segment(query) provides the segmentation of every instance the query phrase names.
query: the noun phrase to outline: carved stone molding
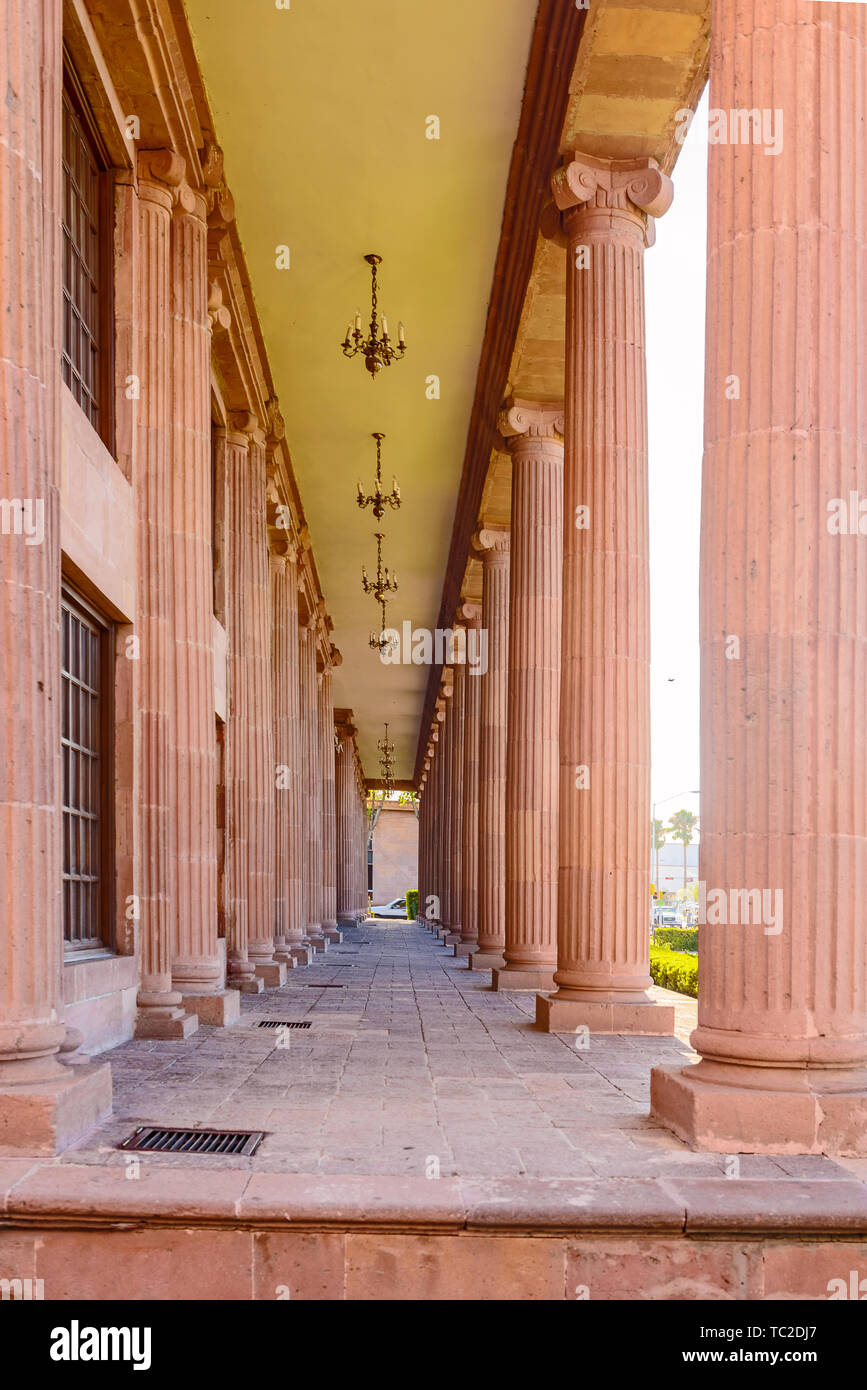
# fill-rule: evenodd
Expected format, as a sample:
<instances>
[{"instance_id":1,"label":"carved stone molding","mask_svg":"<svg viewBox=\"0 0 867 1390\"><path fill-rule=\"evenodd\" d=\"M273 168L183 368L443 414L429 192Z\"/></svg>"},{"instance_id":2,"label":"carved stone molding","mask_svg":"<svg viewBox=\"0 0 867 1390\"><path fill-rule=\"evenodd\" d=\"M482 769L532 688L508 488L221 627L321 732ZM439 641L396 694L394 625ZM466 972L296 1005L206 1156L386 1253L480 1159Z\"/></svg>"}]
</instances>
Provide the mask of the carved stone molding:
<instances>
[{"instance_id":1,"label":"carved stone molding","mask_svg":"<svg viewBox=\"0 0 867 1390\"><path fill-rule=\"evenodd\" d=\"M552 440L562 442L564 431L564 410L561 404L552 405L515 399L501 412L498 422L498 428L508 450L510 441L523 436L531 440Z\"/></svg>"}]
</instances>

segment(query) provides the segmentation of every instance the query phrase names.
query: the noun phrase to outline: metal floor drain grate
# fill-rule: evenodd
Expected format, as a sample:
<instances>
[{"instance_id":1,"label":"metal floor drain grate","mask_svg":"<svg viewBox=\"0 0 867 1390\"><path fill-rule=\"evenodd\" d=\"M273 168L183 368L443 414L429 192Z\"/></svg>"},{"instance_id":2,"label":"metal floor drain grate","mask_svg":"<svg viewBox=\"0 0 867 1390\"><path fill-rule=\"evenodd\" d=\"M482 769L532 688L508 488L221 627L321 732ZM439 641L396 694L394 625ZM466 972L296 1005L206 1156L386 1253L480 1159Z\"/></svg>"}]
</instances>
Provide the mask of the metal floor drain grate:
<instances>
[{"instance_id":1,"label":"metal floor drain grate","mask_svg":"<svg viewBox=\"0 0 867 1390\"><path fill-rule=\"evenodd\" d=\"M179 1153L203 1153L221 1155L251 1155L255 1153L265 1136L265 1131L247 1131L161 1128L155 1127L138 1127L132 1135L116 1147L126 1150Z\"/></svg>"},{"instance_id":2,"label":"metal floor drain grate","mask_svg":"<svg viewBox=\"0 0 867 1390\"><path fill-rule=\"evenodd\" d=\"M302 1029L311 1029L311 1021L292 1021L276 1019L259 1020L257 1027L263 1028L279 1028Z\"/></svg>"}]
</instances>

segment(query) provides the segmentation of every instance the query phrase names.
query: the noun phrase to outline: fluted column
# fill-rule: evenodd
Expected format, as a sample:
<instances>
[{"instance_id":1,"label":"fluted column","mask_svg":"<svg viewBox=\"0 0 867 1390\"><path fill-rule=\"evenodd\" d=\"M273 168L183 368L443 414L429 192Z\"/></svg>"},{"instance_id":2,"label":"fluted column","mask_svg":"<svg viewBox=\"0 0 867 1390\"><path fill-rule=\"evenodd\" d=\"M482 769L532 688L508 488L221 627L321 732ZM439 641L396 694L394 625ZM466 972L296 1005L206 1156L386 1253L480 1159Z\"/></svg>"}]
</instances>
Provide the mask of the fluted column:
<instances>
[{"instance_id":1,"label":"fluted column","mask_svg":"<svg viewBox=\"0 0 867 1390\"><path fill-rule=\"evenodd\" d=\"M448 763L447 771L449 811L444 869L448 892L448 911L444 918L443 942L450 947L461 940L463 901L462 857L463 849L463 799L462 792L464 753L465 711L465 664L457 661L453 668L453 682L449 716Z\"/></svg>"},{"instance_id":2,"label":"fluted column","mask_svg":"<svg viewBox=\"0 0 867 1390\"><path fill-rule=\"evenodd\" d=\"M217 906L216 750L212 601L210 342L208 311L206 202L203 196L181 184L171 229L172 392L173 454L171 472L170 600L173 607L175 689L174 730L174 807L170 825L175 861L175 888L172 984L182 994L184 1008L209 1024L225 1026L239 1018L240 1000L236 992L225 989L225 969L219 952Z\"/></svg>"},{"instance_id":3,"label":"fluted column","mask_svg":"<svg viewBox=\"0 0 867 1390\"><path fill-rule=\"evenodd\" d=\"M321 908L321 805L319 727L319 700L317 674L316 637L317 621L314 615L301 627L302 703L302 722L304 738L304 784L305 788L304 819L305 862L304 872L307 937L317 951L326 950L328 943L322 931Z\"/></svg>"},{"instance_id":4,"label":"fluted column","mask_svg":"<svg viewBox=\"0 0 867 1390\"><path fill-rule=\"evenodd\" d=\"M139 861L136 878L140 885L139 984L135 1032L138 1037L174 1038L187 1036L199 1026L197 1016L184 1012L181 993L172 984L172 960L177 908L176 841L177 768L175 761L176 688L175 597L169 579L173 562L172 311L170 251L172 210L185 169L183 158L169 150L140 152L137 207L134 325L137 372L141 385L136 418L135 457L139 662L139 749L141 776Z\"/></svg>"},{"instance_id":5,"label":"fluted column","mask_svg":"<svg viewBox=\"0 0 867 1390\"><path fill-rule=\"evenodd\" d=\"M781 149L771 158L759 144L720 143L710 148L707 361L700 604L702 661L702 818L698 1026L691 1039L702 1059L694 1067L653 1071L652 1113L690 1143L712 1151L867 1154L867 920L863 911L867 873L867 574L860 500L867 495L867 349L865 181L867 166L867 8L848 4L797 5L788 0L732 0L714 4L711 59L711 106L774 111Z\"/></svg>"},{"instance_id":6,"label":"fluted column","mask_svg":"<svg viewBox=\"0 0 867 1390\"><path fill-rule=\"evenodd\" d=\"M249 550L246 630L248 695L245 733L248 743L249 832L247 846L248 908L248 955L256 974L267 987L285 983L285 965L275 960L274 861L274 823L276 772L273 744L273 691L271 669L271 585L266 506L266 462L265 437L261 430L255 427L250 436L249 460L250 480L250 509L247 517Z\"/></svg>"},{"instance_id":7,"label":"fluted column","mask_svg":"<svg viewBox=\"0 0 867 1390\"><path fill-rule=\"evenodd\" d=\"M337 821L336 828L336 918L338 927L353 926L358 919L357 882L357 844L358 824L356 810L356 792L353 741L356 731L351 721L351 711L335 711L336 728L339 744L335 762L336 802Z\"/></svg>"},{"instance_id":8,"label":"fluted column","mask_svg":"<svg viewBox=\"0 0 867 1390\"><path fill-rule=\"evenodd\" d=\"M482 632L486 634L487 671L481 678L480 744L479 757L479 796L478 941L469 963L473 970L501 968L505 965L505 892L506 878L505 845L508 686L508 636L510 549L510 532L491 528L478 532L475 538L475 550L482 556L483 568Z\"/></svg>"},{"instance_id":9,"label":"fluted column","mask_svg":"<svg viewBox=\"0 0 867 1390\"><path fill-rule=\"evenodd\" d=\"M479 605L464 603L461 607L461 616L467 631L467 662L463 668L463 738L462 765L459 789L461 805L461 940L454 945L455 956L469 956L475 949L478 941L479 857L479 749L482 681L481 644L482 611Z\"/></svg>"},{"instance_id":10,"label":"fluted column","mask_svg":"<svg viewBox=\"0 0 867 1390\"><path fill-rule=\"evenodd\" d=\"M0 358L0 493L31 508L20 527L0 536L0 697L5 716L0 724L0 925L3 961L0 970L0 1154L47 1154L66 1147L104 1117L111 1107L111 1074L105 1063L66 1067L56 1057L65 1039L60 987L62 938L61 857L59 471L60 452L61 170L60 145L62 4L54 0L35 7L29 0L6 0L4 43L0 49L0 82L5 95L4 137L0 143L0 287L4 311Z\"/></svg>"},{"instance_id":11,"label":"fluted column","mask_svg":"<svg viewBox=\"0 0 867 1390\"><path fill-rule=\"evenodd\" d=\"M551 1031L588 1027L595 1032L670 1033L674 1028L674 1008L650 1000L648 897L650 877L650 693L648 467L643 252L653 241L654 219L670 207L673 186L652 160L617 162L574 155L554 177L553 187L567 249L564 549L560 749L558 963L553 997L538 999L537 1024Z\"/></svg>"},{"instance_id":12,"label":"fluted column","mask_svg":"<svg viewBox=\"0 0 867 1390\"><path fill-rule=\"evenodd\" d=\"M323 935L333 942L338 944L342 939L336 919L336 796L335 741L333 690L333 666L341 661L340 654L332 647L329 661L325 663L321 677L319 715L322 780L322 856L321 885L323 909L322 916Z\"/></svg>"},{"instance_id":13,"label":"fluted column","mask_svg":"<svg viewBox=\"0 0 867 1390\"><path fill-rule=\"evenodd\" d=\"M506 909L504 969L493 969L494 988L546 988L552 983L556 957L557 853L557 781L563 521L563 416L561 408L516 401L499 422L512 457L511 538L506 793Z\"/></svg>"},{"instance_id":14,"label":"fluted column","mask_svg":"<svg viewBox=\"0 0 867 1390\"><path fill-rule=\"evenodd\" d=\"M248 653L248 590L252 582L252 534L250 515L253 502L252 472L250 457L250 431L256 427L255 416L233 422L233 429L217 431L217 447L223 451L226 482L226 561L227 713L225 768L226 835L225 904L228 984L245 992L261 992L263 985L249 956L249 843L251 831L251 794L254 776L250 766L253 749L249 726L251 700Z\"/></svg>"},{"instance_id":15,"label":"fluted column","mask_svg":"<svg viewBox=\"0 0 867 1390\"><path fill-rule=\"evenodd\" d=\"M439 766L438 800L441 813L437 829L437 863L438 877L432 888L433 893L439 900L439 913L437 934L442 940L451 933L452 893L451 860L452 855L454 798L452 793L451 772L454 714L454 674L452 668L448 668L448 681L443 685L444 707L444 720L441 727L438 756Z\"/></svg>"},{"instance_id":16,"label":"fluted column","mask_svg":"<svg viewBox=\"0 0 867 1390\"><path fill-rule=\"evenodd\" d=\"M272 660L274 703L274 758L277 771L275 797L275 957L289 968L309 964L312 957L311 949L304 944L303 887L302 883L304 848L301 817L304 792L301 763L297 569L297 548L288 543L283 554L271 554L272 608Z\"/></svg>"}]
</instances>

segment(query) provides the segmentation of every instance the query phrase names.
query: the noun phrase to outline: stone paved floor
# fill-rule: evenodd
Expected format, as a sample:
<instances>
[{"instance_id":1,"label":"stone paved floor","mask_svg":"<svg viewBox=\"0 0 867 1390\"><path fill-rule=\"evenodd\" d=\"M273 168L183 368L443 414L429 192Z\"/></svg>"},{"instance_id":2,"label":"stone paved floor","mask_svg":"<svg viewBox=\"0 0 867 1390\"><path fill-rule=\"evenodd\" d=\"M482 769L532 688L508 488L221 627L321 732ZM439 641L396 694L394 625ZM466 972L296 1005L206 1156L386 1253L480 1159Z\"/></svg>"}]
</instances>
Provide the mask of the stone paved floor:
<instances>
[{"instance_id":1,"label":"stone paved floor","mask_svg":"<svg viewBox=\"0 0 867 1390\"><path fill-rule=\"evenodd\" d=\"M113 1064L114 1116L97 1133L62 1157L65 1163L123 1164L115 1145L139 1124L257 1128L269 1134L254 1158L147 1155L148 1164L315 1173L423 1176L435 1158L442 1176L554 1178L716 1176L724 1172L725 1156L696 1154L648 1119L650 1066L692 1057L686 1038L695 1021L695 1002L662 990L656 993L678 1005L678 1038L593 1037L587 1050L576 1050L574 1037L545 1035L534 1028L534 994L494 994L487 975L475 974L416 924L368 921L308 969L292 971L284 988L242 998L242 1019L229 1030L203 1026L186 1042L131 1041L103 1055ZM850 1177L837 1163L823 1157L742 1157L742 1177L787 1179ZM309 1020L313 1027L276 1036L257 1025L266 1018Z\"/></svg>"}]
</instances>

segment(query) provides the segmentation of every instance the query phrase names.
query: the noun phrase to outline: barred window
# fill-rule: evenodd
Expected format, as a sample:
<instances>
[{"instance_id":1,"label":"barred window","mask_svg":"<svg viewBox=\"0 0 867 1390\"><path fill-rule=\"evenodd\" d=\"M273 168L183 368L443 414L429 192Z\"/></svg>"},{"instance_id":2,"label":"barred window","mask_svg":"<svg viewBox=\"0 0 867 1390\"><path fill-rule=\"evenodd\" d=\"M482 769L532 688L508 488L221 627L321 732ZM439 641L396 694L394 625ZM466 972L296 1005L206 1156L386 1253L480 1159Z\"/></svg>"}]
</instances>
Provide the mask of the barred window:
<instances>
[{"instance_id":1,"label":"barred window","mask_svg":"<svg viewBox=\"0 0 867 1390\"><path fill-rule=\"evenodd\" d=\"M63 235L63 308L62 377L98 433L107 442L107 389L109 288L106 200L106 166L86 103L70 68L66 68L62 101Z\"/></svg>"},{"instance_id":2,"label":"barred window","mask_svg":"<svg viewBox=\"0 0 867 1390\"><path fill-rule=\"evenodd\" d=\"M62 604L62 696L61 729L63 796L63 912L65 945L68 950L105 946L109 943L110 813L109 721L110 702L107 696L107 678L111 669L110 626L70 590L64 589Z\"/></svg>"}]
</instances>

